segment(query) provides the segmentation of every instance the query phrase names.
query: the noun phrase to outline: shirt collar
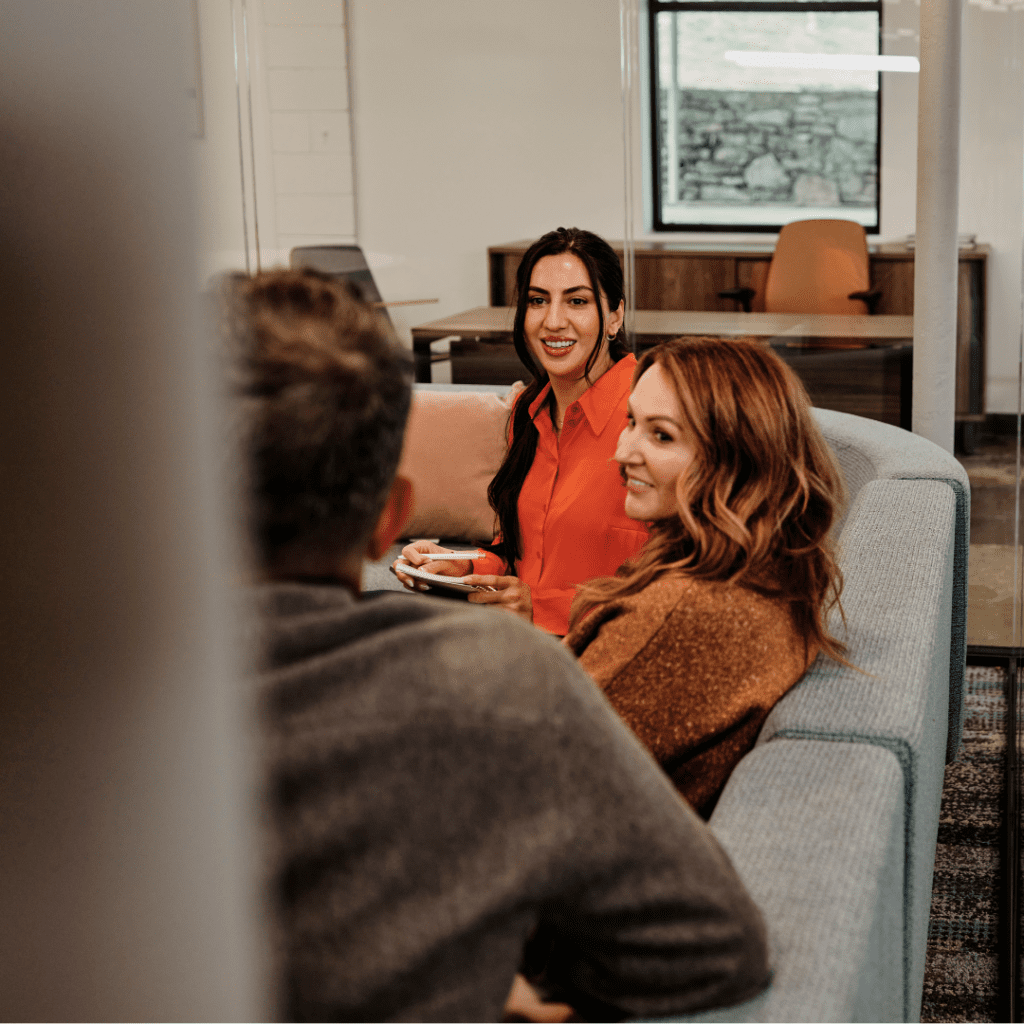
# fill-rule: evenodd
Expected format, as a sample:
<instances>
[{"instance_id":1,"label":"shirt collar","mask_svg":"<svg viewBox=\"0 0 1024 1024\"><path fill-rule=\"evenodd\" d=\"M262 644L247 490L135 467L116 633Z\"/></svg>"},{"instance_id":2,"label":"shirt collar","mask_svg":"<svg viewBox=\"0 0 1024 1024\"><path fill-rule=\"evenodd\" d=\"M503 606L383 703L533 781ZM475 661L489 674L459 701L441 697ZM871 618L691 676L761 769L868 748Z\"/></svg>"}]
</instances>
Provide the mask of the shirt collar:
<instances>
[{"instance_id":1,"label":"shirt collar","mask_svg":"<svg viewBox=\"0 0 1024 1024\"><path fill-rule=\"evenodd\" d=\"M627 391L637 362L636 358L631 352L615 363L576 401L595 435L600 435L607 425L611 417L619 409L618 396ZM531 419L535 419L539 410L547 400L551 389L549 381L530 405L529 412Z\"/></svg>"},{"instance_id":2,"label":"shirt collar","mask_svg":"<svg viewBox=\"0 0 1024 1024\"><path fill-rule=\"evenodd\" d=\"M547 382L538 395L529 406L529 413L531 420L535 420L539 409L547 399L551 389L550 382Z\"/></svg>"},{"instance_id":3,"label":"shirt collar","mask_svg":"<svg viewBox=\"0 0 1024 1024\"><path fill-rule=\"evenodd\" d=\"M637 360L633 353L628 353L600 377L581 397L578 402L595 435L599 435L603 432L612 416L620 411L619 396L628 393L631 379Z\"/></svg>"}]
</instances>

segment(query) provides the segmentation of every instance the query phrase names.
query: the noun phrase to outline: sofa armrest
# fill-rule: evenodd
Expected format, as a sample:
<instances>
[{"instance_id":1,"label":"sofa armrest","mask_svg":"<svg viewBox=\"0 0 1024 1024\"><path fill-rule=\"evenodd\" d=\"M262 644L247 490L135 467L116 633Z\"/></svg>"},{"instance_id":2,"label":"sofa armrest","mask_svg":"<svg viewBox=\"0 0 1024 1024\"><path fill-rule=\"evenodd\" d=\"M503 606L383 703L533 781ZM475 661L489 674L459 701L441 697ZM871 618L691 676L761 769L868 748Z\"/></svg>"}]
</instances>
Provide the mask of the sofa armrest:
<instances>
[{"instance_id":1,"label":"sofa armrest","mask_svg":"<svg viewBox=\"0 0 1024 1024\"><path fill-rule=\"evenodd\" d=\"M903 964L904 781L899 762L889 750L865 744L806 740L777 740L752 751L735 770L712 816L711 826L763 914L768 928L774 977L768 990L740 1005L667 1019L675 1021L728 1022L759 1021L887 1021L908 1019Z\"/></svg>"},{"instance_id":2,"label":"sofa armrest","mask_svg":"<svg viewBox=\"0 0 1024 1024\"><path fill-rule=\"evenodd\" d=\"M952 686L953 623L959 613L953 603L957 501L950 485L936 480L873 480L862 489L840 541L840 562L845 578L843 601L849 623L848 646L854 670L820 656L802 680L771 710L757 742L771 744L782 738L857 742L883 747L894 753L903 769L905 781L905 832L908 837L906 887L902 902L907 911L905 962L909 989L917 994L907 1019L918 1013L925 959L935 851L946 752L959 738L959 695ZM837 616L830 625L842 635Z\"/></svg>"}]
</instances>

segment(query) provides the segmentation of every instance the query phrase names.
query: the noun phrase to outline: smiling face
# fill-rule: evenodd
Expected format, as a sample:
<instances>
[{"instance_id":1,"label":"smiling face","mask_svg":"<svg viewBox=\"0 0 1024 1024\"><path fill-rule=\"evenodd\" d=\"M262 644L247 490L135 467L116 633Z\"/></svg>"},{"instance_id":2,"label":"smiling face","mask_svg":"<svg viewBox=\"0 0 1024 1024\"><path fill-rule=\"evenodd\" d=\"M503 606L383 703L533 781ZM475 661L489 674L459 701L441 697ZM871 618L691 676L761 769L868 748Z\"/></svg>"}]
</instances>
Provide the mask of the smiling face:
<instances>
[{"instance_id":1,"label":"smiling face","mask_svg":"<svg viewBox=\"0 0 1024 1024\"><path fill-rule=\"evenodd\" d=\"M534 265L530 280L524 328L527 342L533 358L553 380L577 381L583 378L587 361L597 344L602 350L589 374L594 381L612 364L606 336L616 334L623 320L622 304L617 311L610 311L604 294L595 296L586 265L572 253L544 256ZM599 338L600 325L598 302L604 314L604 338Z\"/></svg>"},{"instance_id":2,"label":"smiling face","mask_svg":"<svg viewBox=\"0 0 1024 1024\"><path fill-rule=\"evenodd\" d=\"M627 427L621 433L615 455L626 483L625 513L631 518L644 521L660 520L678 514L677 482L695 460L696 446L687 428L679 399L671 380L658 363L654 363L639 378L629 398Z\"/></svg>"}]
</instances>

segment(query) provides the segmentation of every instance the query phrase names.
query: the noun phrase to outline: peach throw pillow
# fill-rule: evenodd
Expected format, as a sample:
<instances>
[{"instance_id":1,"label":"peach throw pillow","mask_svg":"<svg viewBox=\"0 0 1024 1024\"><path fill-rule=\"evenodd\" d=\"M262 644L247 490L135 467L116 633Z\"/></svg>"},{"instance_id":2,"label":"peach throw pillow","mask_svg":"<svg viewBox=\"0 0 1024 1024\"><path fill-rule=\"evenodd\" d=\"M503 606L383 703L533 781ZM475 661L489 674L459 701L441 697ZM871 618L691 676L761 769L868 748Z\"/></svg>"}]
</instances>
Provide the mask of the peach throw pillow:
<instances>
[{"instance_id":1,"label":"peach throw pillow","mask_svg":"<svg viewBox=\"0 0 1024 1024\"><path fill-rule=\"evenodd\" d=\"M403 533L407 537L433 537L462 538L475 542L488 542L493 538L494 516L487 499L487 487L500 465L506 450L506 433L510 410L523 386L519 382L504 399L495 393L414 391L399 469L399 473L411 480L414 490L413 514Z\"/></svg>"}]
</instances>

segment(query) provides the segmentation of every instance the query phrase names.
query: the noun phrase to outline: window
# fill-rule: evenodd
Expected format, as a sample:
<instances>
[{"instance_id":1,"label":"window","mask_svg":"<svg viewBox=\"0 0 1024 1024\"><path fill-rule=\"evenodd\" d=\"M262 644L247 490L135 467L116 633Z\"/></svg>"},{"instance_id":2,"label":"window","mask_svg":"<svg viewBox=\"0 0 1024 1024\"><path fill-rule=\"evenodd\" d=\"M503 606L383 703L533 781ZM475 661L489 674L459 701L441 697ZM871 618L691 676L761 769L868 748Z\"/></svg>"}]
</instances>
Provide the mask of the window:
<instances>
[{"instance_id":1,"label":"window","mask_svg":"<svg viewBox=\"0 0 1024 1024\"><path fill-rule=\"evenodd\" d=\"M879 124L880 118L879 66L912 58L879 58L882 0L846 2L772 2L768 0L680 2L649 0L653 224L654 230L730 230L775 231L793 219L835 217L857 221L869 231L878 231Z\"/></svg>"}]
</instances>

